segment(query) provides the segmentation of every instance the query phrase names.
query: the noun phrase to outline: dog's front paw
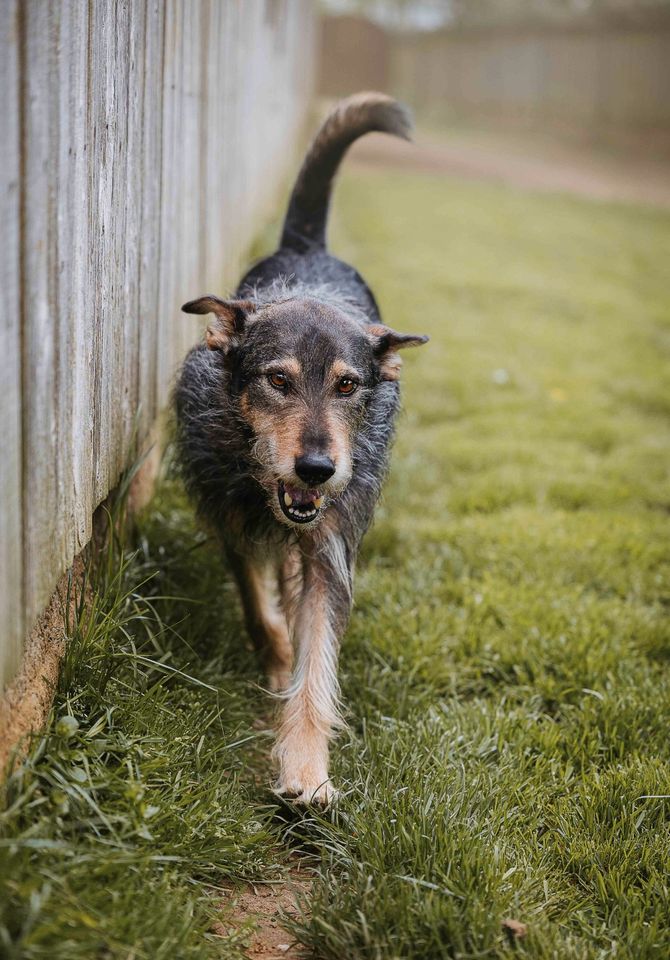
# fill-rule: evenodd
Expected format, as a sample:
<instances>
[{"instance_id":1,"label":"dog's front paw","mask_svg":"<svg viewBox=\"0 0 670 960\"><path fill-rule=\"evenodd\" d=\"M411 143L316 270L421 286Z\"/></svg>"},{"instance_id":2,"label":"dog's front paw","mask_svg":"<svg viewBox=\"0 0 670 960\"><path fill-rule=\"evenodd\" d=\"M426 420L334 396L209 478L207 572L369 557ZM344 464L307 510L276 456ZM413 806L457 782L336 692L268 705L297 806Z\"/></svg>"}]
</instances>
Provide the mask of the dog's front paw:
<instances>
[{"instance_id":1,"label":"dog's front paw","mask_svg":"<svg viewBox=\"0 0 670 960\"><path fill-rule=\"evenodd\" d=\"M284 761L281 765L279 781L275 788L276 793L304 806L312 805L325 807L335 799L337 793L328 775L328 768L322 763L291 763L288 757L284 757Z\"/></svg>"},{"instance_id":2,"label":"dog's front paw","mask_svg":"<svg viewBox=\"0 0 670 960\"><path fill-rule=\"evenodd\" d=\"M302 805L326 805L332 802L336 793L328 774L328 740L325 734L304 723L287 732L281 730L274 752L274 756L279 768L278 784L275 789L277 793Z\"/></svg>"},{"instance_id":3,"label":"dog's front paw","mask_svg":"<svg viewBox=\"0 0 670 960\"><path fill-rule=\"evenodd\" d=\"M275 793L300 805L307 806L311 805L325 807L331 804L337 798L337 792L327 775L324 779L320 779L316 776L310 776L303 778L281 779L275 787Z\"/></svg>"}]
</instances>

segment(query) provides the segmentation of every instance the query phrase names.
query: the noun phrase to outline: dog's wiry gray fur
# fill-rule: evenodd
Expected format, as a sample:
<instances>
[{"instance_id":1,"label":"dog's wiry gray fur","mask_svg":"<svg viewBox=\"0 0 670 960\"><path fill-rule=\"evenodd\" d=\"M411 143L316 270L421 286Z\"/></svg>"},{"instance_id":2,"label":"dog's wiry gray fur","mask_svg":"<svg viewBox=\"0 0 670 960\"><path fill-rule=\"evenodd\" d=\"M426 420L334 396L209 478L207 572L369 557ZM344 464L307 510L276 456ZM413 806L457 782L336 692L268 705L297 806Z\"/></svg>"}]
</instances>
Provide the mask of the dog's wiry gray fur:
<instances>
[{"instance_id":1,"label":"dog's wiry gray fur","mask_svg":"<svg viewBox=\"0 0 670 960\"><path fill-rule=\"evenodd\" d=\"M399 400L397 348L425 341L420 337L402 337L382 326L376 300L357 270L328 253L324 237L333 178L344 152L356 138L373 129L408 136L408 115L398 103L380 94L362 94L340 103L323 125L307 155L292 194L279 250L253 267L241 281L234 301L224 302L212 296L185 305L188 312L217 312L219 325L186 357L175 390L179 456L187 485L205 521L218 532L238 578L249 629L259 646L269 647L285 673L289 637L298 651L297 669L288 690L276 751L280 767L279 789L303 801L328 799L331 793L327 770L327 739L338 718L336 651L350 612L354 565L361 540L370 524L386 472ZM283 565L290 564L299 580L289 601L286 589L279 623L258 571L271 562L281 583ZM332 457L334 476L316 491L310 491L298 474L298 453L313 451ZM282 489L307 498L307 508L325 502L314 521L293 521L282 501ZM332 385L337 370L350 371L356 382L350 395ZM290 377L280 369L277 390L267 380L277 363L294 371ZM277 689L288 685L277 673L270 678ZM296 436L287 436L288 422L298 424Z\"/></svg>"}]
</instances>

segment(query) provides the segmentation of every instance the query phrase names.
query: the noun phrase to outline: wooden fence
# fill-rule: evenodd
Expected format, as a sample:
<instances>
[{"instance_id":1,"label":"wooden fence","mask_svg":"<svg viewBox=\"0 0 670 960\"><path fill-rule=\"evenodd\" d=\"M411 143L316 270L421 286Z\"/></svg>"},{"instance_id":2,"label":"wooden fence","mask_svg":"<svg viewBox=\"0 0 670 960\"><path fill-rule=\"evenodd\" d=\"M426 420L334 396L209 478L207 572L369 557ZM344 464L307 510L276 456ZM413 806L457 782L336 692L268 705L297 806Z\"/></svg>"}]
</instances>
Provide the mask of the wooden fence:
<instances>
[{"instance_id":1,"label":"wooden fence","mask_svg":"<svg viewBox=\"0 0 670 960\"><path fill-rule=\"evenodd\" d=\"M634 20L607 21L584 18L569 24L522 24L401 34L385 31L355 17L328 18L321 29L320 90L330 96L352 93L363 71L369 85L389 90L411 104L420 116L442 121L464 120L490 124L524 125L543 130L581 135L596 140L643 140L647 148L670 148L670 15L640 11Z\"/></svg>"},{"instance_id":2,"label":"wooden fence","mask_svg":"<svg viewBox=\"0 0 670 960\"><path fill-rule=\"evenodd\" d=\"M2 452L0 456L0 690L16 671L26 635L44 607L58 579L90 537L92 512L117 482L138 437L145 438L167 398L176 365L196 336L198 328L178 311L183 300L233 284L240 259L294 161L311 88L314 9L309 0L4 0L0 4L0 86L4 119L0 144L0 230L2 285L0 324L0 388L2 403Z\"/></svg>"},{"instance_id":3,"label":"wooden fence","mask_svg":"<svg viewBox=\"0 0 670 960\"><path fill-rule=\"evenodd\" d=\"M584 133L595 139L639 134L655 136L664 144L670 136L670 18L664 18L641 24L594 24L557 27L542 26L451 31L405 38L396 45L395 82L398 90L420 110L445 118L481 118L487 121L521 123L538 128Z\"/></svg>"}]
</instances>

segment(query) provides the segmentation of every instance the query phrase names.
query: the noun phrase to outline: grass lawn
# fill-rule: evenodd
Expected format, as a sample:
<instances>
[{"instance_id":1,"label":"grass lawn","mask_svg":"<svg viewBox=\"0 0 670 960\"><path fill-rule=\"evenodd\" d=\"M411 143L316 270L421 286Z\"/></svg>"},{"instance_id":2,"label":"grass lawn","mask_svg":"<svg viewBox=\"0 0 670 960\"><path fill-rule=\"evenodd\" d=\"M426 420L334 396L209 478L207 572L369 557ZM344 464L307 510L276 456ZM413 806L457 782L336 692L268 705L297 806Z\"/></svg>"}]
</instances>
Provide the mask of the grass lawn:
<instances>
[{"instance_id":1,"label":"grass lawn","mask_svg":"<svg viewBox=\"0 0 670 960\"><path fill-rule=\"evenodd\" d=\"M310 911L295 930L316 957L332 960L447 957L666 958L670 955L670 360L670 215L399 172L349 170L338 193L332 247L360 268L379 296L386 323L406 332L430 333L431 343L405 359L405 404L387 493L359 564L355 611L342 649L341 676L349 727L334 749L333 773L344 793L334 813L292 818L271 799L266 773L268 709L255 662L244 641L237 601L214 545L198 532L177 482L168 478L139 525L137 550L121 563L115 548L101 572L101 601L74 633L51 727L10 782L0 844L0 956L10 958L231 958L241 956L247 931L208 933L226 882L277 878L292 851L302 851L318 871ZM508 917L527 924L527 936L512 945L501 924Z\"/></svg>"}]
</instances>

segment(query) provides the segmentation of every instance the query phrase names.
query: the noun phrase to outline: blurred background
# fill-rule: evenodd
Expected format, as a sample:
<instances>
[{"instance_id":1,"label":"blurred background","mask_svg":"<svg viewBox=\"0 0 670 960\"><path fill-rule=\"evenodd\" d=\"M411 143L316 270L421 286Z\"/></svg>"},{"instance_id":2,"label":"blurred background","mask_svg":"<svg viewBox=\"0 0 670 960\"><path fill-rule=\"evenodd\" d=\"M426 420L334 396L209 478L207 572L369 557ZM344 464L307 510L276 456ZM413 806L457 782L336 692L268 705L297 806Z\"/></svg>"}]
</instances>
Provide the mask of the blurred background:
<instances>
[{"instance_id":1,"label":"blurred background","mask_svg":"<svg viewBox=\"0 0 670 960\"><path fill-rule=\"evenodd\" d=\"M390 91L414 107L421 128L418 140L422 150L413 154L381 139L356 148L361 157L373 157L380 149L393 158L462 175L495 178L537 188L564 189L602 198L637 199L667 205L670 199L670 3L666 0L324 0L318 36L317 89L322 96L333 98L366 88Z\"/></svg>"}]
</instances>

